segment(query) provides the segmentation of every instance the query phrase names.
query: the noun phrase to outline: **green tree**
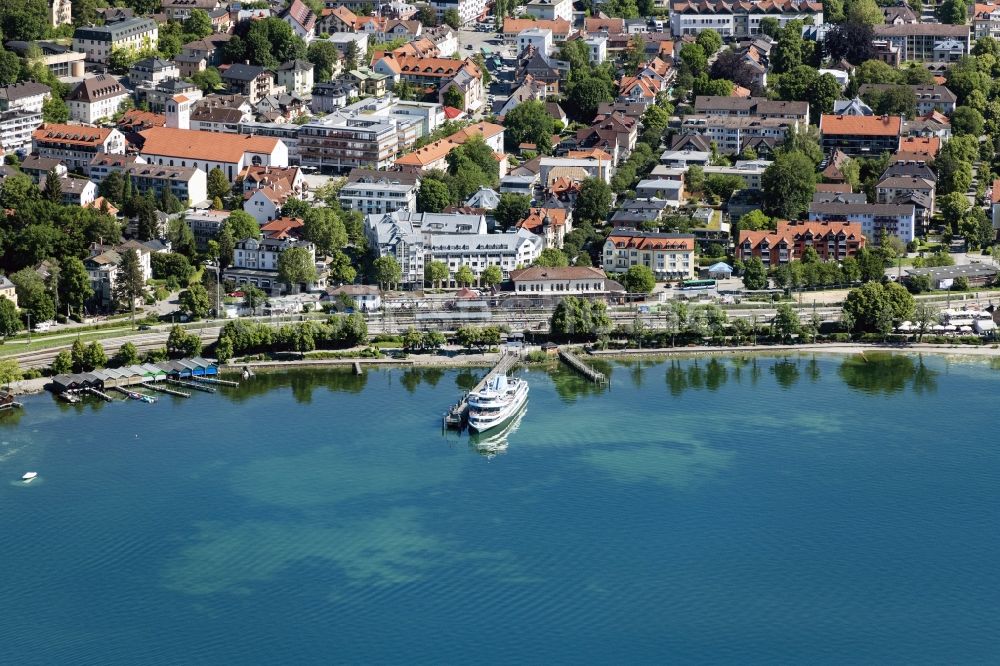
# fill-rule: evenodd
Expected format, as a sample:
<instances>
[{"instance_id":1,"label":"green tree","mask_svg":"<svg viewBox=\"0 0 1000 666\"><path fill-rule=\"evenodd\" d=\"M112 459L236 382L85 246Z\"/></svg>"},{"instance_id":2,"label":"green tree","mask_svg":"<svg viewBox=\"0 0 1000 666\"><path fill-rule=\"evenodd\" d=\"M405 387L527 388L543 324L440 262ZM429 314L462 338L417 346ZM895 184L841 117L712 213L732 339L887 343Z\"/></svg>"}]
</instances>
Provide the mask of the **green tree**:
<instances>
[{"instance_id":1,"label":"green tree","mask_svg":"<svg viewBox=\"0 0 1000 666\"><path fill-rule=\"evenodd\" d=\"M135 345L130 342L125 342L119 349L112 360L112 364L116 367L126 367L139 364L140 360L139 354Z\"/></svg>"},{"instance_id":2,"label":"green tree","mask_svg":"<svg viewBox=\"0 0 1000 666\"><path fill-rule=\"evenodd\" d=\"M191 10L188 18L184 21L183 26L184 32L195 35L198 40L212 34L213 30L211 19L206 11L196 8Z\"/></svg>"},{"instance_id":3,"label":"green tree","mask_svg":"<svg viewBox=\"0 0 1000 666\"><path fill-rule=\"evenodd\" d=\"M309 45L307 53L307 58L314 66L314 80L317 82L325 82L330 80L335 67L340 57L337 47L331 42L327 40L315 40ZM348 68L345 63L345 69L349 70L354 68ZM345 61L347 60L347 54L345 50Z\"/></svg>"},{"instance_id":4,"label":"green tree","mask_svg":"<svg viewBox=\"0 0 1000 666\"><path fill-rule=\"evenodd\" d=\"M53 375L69 374L73 372L73 361L71 353L67 350L62 350L57 355L53 362L51 369Z\"/></svg>"},{"instance_id":5,"label":"green tree","mask_svg":"<svg viewBox=\"0 0 1000 666\"><path fill-rule=\"evenodd\" d=\"M727 201L735 191L746 187L746 182L741 176L722 174L711 174L705 180L705 191L717 197L723 201Z\"/></svg>"},{"instance_id":6,"label":"green tree","mask_svg":"<svg viewBox=\"0 0 1000 666\"><path fill-rule=\"evenodd\" d=\"M222 80L218 69L214 67L209 67L204 70L194 73L191 77L191 82L195 85L206 95L219 90L222 86Z\"/></svg>"},{"instance_id":7,"label":"green tree","mask_svg":"<svg viewBox=\"0 0 1000 666\"><path fill-rule=\"evenodd\" d=\"M821 114L828 114L832 112L834 103L842 94L841 86L831 74L825 73L812 80L807 89L806 98L810 105L810 114L813 124L818 126Z\"/></svg>"},{"instance_id":8,"label":"green tree","mask_svg":"<svg viewBox=\"0 0 1000 666\"><path fill-rule=\"evenodd\" d=\"M985 122L981 113L976 109L966 106L958 106L952 114L951 119L952 131L957 135L967 134L979 138L983 133Z\"/></svg>"},{"instance_id":9,"label":"green tree","mask_svg":"<svg viewBox=\"0 0 1000 666\"><path fill-rule=\"evenodd\" d=\"M113 290L113 296L118 305L129 308L132 324L133 328L135 324L135 301L144 298L145 286L139 257L135 250L129 249L122 253Z\"/></svg>"},{"instance_id":10,"label":"green tree","mask_svg":"<svg viewBox=\"0 0 1000 666\"><path fill-rule=\"evenodd\" d=\"M357 271L351 262L350 257L340 250L336 250L331 255L331 259L328 265L330 273L330 278L334 283L347 284L353 284L357 276Z\"/></svg>"},{"instance_id":11,"label":"green tree","mask_svg":"<svg viewBox=\"0 0 1000 666\"><path fill-rule=\"evenodd\" d=\"M209 173L207 177L207 191L210 198L218 198L224 201L230 194L232 189L230 183L225 174L219 167L214 167Z\"/></svg>"},{"instance_id":12,"label":"green tree","mask_svg":"<svg viewBox=\"0 0 1000 666\"><path fill-rule=\"evenodd\" d=\"M72 365L72 371L75 373L83 372L85 346L81 340L78 337L71 345L70 353Z\"/></svg>"},{"instance_id":13,"label":"green tree","mask_svg":"<svg viewBox=\"0 0 1000 666\"><path fill-rule=\"evenodd\" d=\"M202 343L200 338L196 335L187 332L179 325L174 325L170 331L166 345L168 355L174 358L187 358L199 356L202 348Z\"/></svg>"},{"instance_id":14,"label":"green tree","mask_svg":"<svg viewBox=\"0 0 1000 666\"><path fill-rule=\"evenodd\" d=\"M395 288L402 280L402 270L395 257L389 255L377 258L373 263L375 280L383 290Z\"/></svg>"},{"instance_id":15,"label":"green tree","mask_svg":"<svg viewBox=\"0 0 1000 666\"><path fill-rule=\"evenodd\" d=\"M108 361L105 350L99 342L95 341L87 345L82 356L82 362L83 370L87 372L107 366Z\"/></svg>"},{"instance_id":16,"label":"green tree","mask_svg":"<svg viewBox=\"0 0 1000 666\"><path fill-rule=\"evenodd\" d=\"M963 25L967 22L968 10L968 6L965 0L946 0L937 6L936 12L939 19L942 23L959 25Z\"/></svg>"},{"instance_id":17,"label":"green tree","mask_svg":"<svg viewBox=\"0 0 1000 666\"><path fill-rule=\"evenodd\" d=\"M870 25L880 25L884 23L884 15L881 8L878 5L875 0L853 0L850 4L847 13L849 21Z\"/></svg>"},{"instance_id":18,"label":"green tree","mask_svg":"<svg viewBox=\"0 0 1000 666\"><path fill-rule=\"evenodd\" d=\"M696 38L696 43L701 46L706 56L710 57L717 52L723 46L723 41L719 34L715 30L709 29L701 31Z\"/></svg>"},{"instance_id":19,"label":"green tree","mask_svg":"<svg viewBox=\"0 0 1000 666\"><path fill-rule=\"evenodd\" d=\"M32 268L25 268L10 275L9 278L14 285L17 299L22 315L30 315L32 325L53 319L55 315L55 306L43 280Z\"/></svg>"},{"instance_id":20,"label":"green tree","mask_svg":"<svg viewBox=\"0 0 1000 666\"><path fill-rule=\"evenodd\" d=\"M609 185L599 178L587 178L581 183L580 190L575 205L574 215L575 219L581 222L589 222L593 224L603 224L610 214L612 199L612 191Z\"/></svg>"},{"instance_id":21,"label":"green tree","mask_svg":"<svg viewBox=\"0 0 1000 666\"><path fill-rule=\"evenodd\" d=\"M425 281L434 287L440 287L449 277L449 272L448 265L442 261L430 261L425 264Z\"/></svg>"},{"instance_id":22,"label":"green tree","mask_svg":"<svg viewBox=\"0 0 1000 666\"><path fill-rule=\"evenodd\" d=\"M704 191L705 187L705 176L703 167L699 165L690 165L685 174L685 186L690 192L699 193Z\"/></svg>"},{"instance_id":23,"label":"green tree","mask_svg":"<svg viewBox=\"0 0 1000 666\"><path fill-rule=\"evenodd\" d=\"M696 43L686 43L681 47L680 54L680 58L683 66L695 77L706 71L707 65L707 55L703 47Z\"/></svg>"},{"instance_id":24,"label":"green tree","mask_svg":"<svg viewBox=\"0 0 1000 666\"><path fill-rule=\"evenodd\" d=\"M295 35L289 24L277 17L271 17L253 22L244 39L244 58L249 59L251 64L259 65L272 70L282 63L291 60L304 58L306 54L306 46L302 39Z\"/></svg>"},{"instance_id":25,"label":"green tree","mask_svg":"<svg viewBox=\"0 0 1000 666\"><path fill-rule=\"evenodd\" d=\"M179 296L179 301L180 309L187 314L193 319L200 319L207 316L212 306L207 289L199 283L191 284L188 289L181 292Z\"/></svg>"},{"instance_id":26,"label":"green tree","mask_svg":"<svg viewBox=\"0 0 1000 666\"><path fill-rule=\"evenodd\" d=\"M168 280L172 278L180 284L187 284L194 270L186 256L178 253L170 252L172 253L154 253L151 257L151 265L153 278Z\"/></svg>"},{"instance_id":27,"label":"green tree","mask_svg":"<svg viewBox=\"0 0 1000 666\"><path fill-rule=\"evenodd\" d=\"M318 252L325 255L341 249L348 244L348 236L345 225L333 209L326 207L315 207L307 210L303 217L303 235L305 239L315 244Z\"/></svg>"},{"instance_id":28,"label":"green tree","mask_svg":"<svg viewBox=\"0 0 1000 666\"><path fill-rule=\"evenodd\" d=\"M514 152L521 143L530 143L535 145L537 150L541 154L547 154L552 151L551 138L555 133L555 120L546 109L545 102L538 100L530 100L521 103L504 116L505 138L505 143L508 150Z\"/></svg>"},{"instance_id":29,"label":"green tree","mask_svg":"<svg viewBox=\"0 0 1000 666\"><path fill-rule=\"evenodd\" d=\"M16 307L12 301L5 297L0 296L0 336L5 338L15 335L21 328L21 323Z\"/></svg>"},{"instance_id":30,"label":"green tree","mask_svg":"<svg viewBox=\"0 0 1000 666\"><path fill-rule=\"evenodd\" d=\"M740 230L749 230L756 231L768 229L774 229L775 225L773 220L757 208L739 218L738 226Z\"/></svg>"},{"instance_id":31,"label":"green tree","mask_svg":"<svg viewBox=\"0 0 1000 666\"><path fill-rule=\"evenodd\" d=\"M307 249L300 247L291 247L281 252L277 263L279 279L286 284L291 292L294 285L302 283L314 283L317 277L315 263L313 256Z\"/></svg>"},{"instance_id":32,"label":"green tree","mask_svg":"<svg viewBox=\"0 0 1000 666\"><path fill-rule=\"evenodd\" d=\"M420 187L417 194L417 207L420 212L426 212L439 213L451 204L451 194L447 185L441 180L434 178L425 178L421 183Z\"/></svg>"},{"instance_id":33,"label":"green tree","mask_svg":"<svg viewBox=\"0 0 1000 666\"><path fill-rule=\"evenodd\" d=\"M13 358L0 359L0 385L8 386L12 383L21 380L23 376L18 360Z\"/></svg>"},{"instance_id":34,"label":"green tree","mask_svg":"<svg viewBox=\"0 0 1000 666\"><path fill-rule=\"evenodd\" d=\"M447 88L442 96L442 103L446 106L461 110L465 110L465 97L458 85Z\"/></svg>"},{"instance_id":35,"label":"green tree","mask_svg":"<svg viewBox=\"0 0 1000 666\"><path fill-rule=\"evenodd\" d=\"M760 29L762 33L773 38L778 38L781 28L780 23L777 18L771 16L767 16L760 20Z\"/></svg>"},{"instance_id":36,"label":"green tree","mask_svg":"<svg viewBox=\"0 0 1000 666\"><path fill-rule=\"evenodd\" d=\"M893 323L908 319L913 315L915 304L913 296L897 283L868 282L860 287L850 291L844 303L843 310L845 319L853 323L853 330L858 333L871 332L887 333L886 320L890 331Z\"/></svg>"},{"instance_id":37,"label":"green tree","mask_svg":"<svg viewBox=\"0 0 1000 666\"><path fill-rule=\"evenodd\" d=\"M565 253L561 250L554 248L545 248L538 256L533 265L547 267L565 267L569 265L568 259Z\"/></svg>"},{"instance_id":38,"label":"green tree","mask_svg":"<svg viewBox=\"0 0 1000 666\"><path fill-rule=\"evenodd\" d=\"M36 41L45 37L49 28L49 12L46 0L19 0L15 2L4 2L0 8L0 30L6 40Z\"/></svg>"},{"instance_id":39,"label":"green tree","mask_svg":"<svg viewBox=\"0 0 1000 666\"><path fill-rule=\"evenodd\" d=\"M232 264L234 256L236 241L231 228L228 224L224 223L218 239L218 258L220 266L223 270Z\"/></svg>"},{"instance_id":40,"label":"green tree","mask_svg":"<svg viewBox=\"0 0 1000 666\"><path fill-rule=\"evenodd\" d=\"M780 303L777 307L774 322L775 329L781 339L786 340L799 333L801 329L801 322L798 313L790 303Z\"/></svg>"},{"instance_id":41,"label":"green tree","mask_svg":"<svg viewBox=\"0 0 1000 666\"><path fill-rule=\"evenodd\" d=\"M249 238L259 239L261 235L260 232L260 226L256 220L248 213L242 210L235 210L226 219L225 226L229 228L232 234L234 239L241 240Z\"/></svg>"},{"instance_id":42,"label":"green tree","mask_svg":"<svg viewBox=\"0 0 1000 666\"><path fill-rule=\"evenodd\" d=\"M53 203L62 204L62 182L54 168L47 172L42 192L42 196Z\"/></svg>"},{"instance_id":43,"label":"green tree","mask_svg":"<svg viewBox=\"0 0 1000 666\"><path fill-rule=\"evenodd\" d=\"M604 79L593 76L589 76L579 83L575 83L570 87L567 99L567 110L572 110L574 116L583 120L593 119L600 104L606 102L613 101L613 92L610 83ZM689 44L684 46L693 46Z\"/></svg>"},{"instance_id":44,"label":"green tree","mask_svg":"<svg viewBox=\"0 0 1000 666\"><path fill-rule=\"evenodd\" d=\"M768 284L767 271L759 257L753 257L746 262L742 279L745 288L749 290L759 290L766 289Z\"/></svg>"},{"instance_id":45,"label":"green tree","mask_svg":"<svg viewBox=\"0 0 1000 666\"><path fill-rule=\"evenodd\" d=\"M638 293L649 294L655 289L656 283L655 277L652 271L649 267L642 265L634 265L627 270L623 279L623 286L631 293Z\"/></svg>"},{"instance_id":46,"label":"green tree","mask_svg":"<svg viewBox=\"0 0 1000 666\"><path fill-rule=\"evenodd\" d=\"M461 17L456 9L448 9L443 12L442 19L443 23L456 30L460 28L462 24Z\"/></svg>"},{"instance_id":47,"label":"green tree","mask_svg":"<svg viewBox=\"0 0 1000 666\"><path fill-rule=\"evenodd\" d=\"M69 105L56 95L52 95L42 103L42 120L48 123L69 123Z\"/></svg>"},{"instance_id":48,"label":"green tree","mask_svg":"<svg viewBox=\"0 0 1000 666\"><path fill-rule=\"evenodd\" d=\"M815 188L814 164L806 155L800 152L782 152L777 153L774 161L764 172L762 178L762 186L764 197L764 206L767 213L783 219L796 219L809 208Z\"/></svg>"},{"instance_id":49,"label":"green tree","mask_svg":"<svg viewBox=\"0 0 1000 666\"><path fill-rule=\"evenodd\" d=\"M82 314L84 304L94 295L89 275L82 261L78 257L70 256L63 259L59 276L58 290L60 301L65 304L73 313Z\"/></svg>"},{"instance_id":50,"label":"green tree","mask_svg":"<svg viewBox=\"0 0 1000 666\"><path fill-rule=\"evenodd\" d=\"M530 196L510 193L504 193L500 195L498 204L496 208L493 212L494 219L499 227L505 231L516 225L521 220L526 218L530 212Z\"/></svg>"},{"instance_id":51,"label":"green tree","mask_svg":"<svg viewBox=\"0 0 1000 666\"><path fill-rule=\"evenodd\" d=\"M475 281L475 276L472 271L471 268L464 264L459 267L455 274L455 282L460 286L471 286Z\"/></svg>"},{"instance_id":52,"label":"green tree","mask_svg":"<svg viewBox=\"0 0 1000 666\"><path fill-rule=\"evenodd\" d=\"M503 280L503 276L501 268L494 264L490 264L485 268L480 277L482 285L488 288L494 287L500 284Z\"/></svg>"}]
</instances>

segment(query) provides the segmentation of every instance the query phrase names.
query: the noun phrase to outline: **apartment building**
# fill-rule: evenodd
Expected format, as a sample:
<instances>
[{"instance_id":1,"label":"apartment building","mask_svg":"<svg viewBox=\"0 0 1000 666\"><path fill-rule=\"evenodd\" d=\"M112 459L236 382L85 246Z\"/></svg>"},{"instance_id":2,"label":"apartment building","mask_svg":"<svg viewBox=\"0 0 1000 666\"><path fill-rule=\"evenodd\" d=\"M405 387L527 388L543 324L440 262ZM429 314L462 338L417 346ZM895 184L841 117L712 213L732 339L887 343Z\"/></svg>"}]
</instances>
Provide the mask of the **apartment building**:
<instances>
[{"instance_id":1,"label":"apartment building","mask_svg":"<svg viewBox=\"0 0 1000 666\"><path fill-rule=\"evenodd\" d=\"M889 90L900 87L912 89L916 99L916 113L919 117L937 111L949 116L954 110L957 103L957 96L944 85L917 85L901 86L897 84L862 84L858 90L858 95L863 99L867 100L870 104L875 105L871 98L880 95Z\"/></svg>"},{"instance_id":2,"label":"apartment building","mask_svg":"<svg viewBox=\"0 0 1000 666\"><path fill-rule=\"evenodd\" d=\"M311 243L287 236L283 238L242 239L237 241L233 255L233 263L223 271L223 279L233 281L237 284L249 284L257 287L273 296L281 295L286 286L280 280L278 272L278 261L281 253L290 248L306 249L315 265L315 246ZM311 291L321 283L317 282L294 285L291 291Z\"/></svg>"},{"instance_id":3,"label":"apartment building","mask_svg":"<svg viewBox=\"0 0 1000 666\"><path fill-rule=\"evenodd\" d=\"M261 100L274 92L274 74L262 67L237 63L228 67L221 75L223 82L227 87L230 93L245 96L251 105L255 105Z\"/></svg>"},{"instance_id":4,"label":"apartment building","mask_svg":"<svg viewBox=\"0 0 1000 666\"><path fill-rule=\"evenodd\" d=\"M797 131L799 127L799 120L784 118L765 118L757 116L721 116L706 114L693 114L684 117L681 126L681 133L700 135L710 143L714 141L719 152L725 154L739 154L748 143L755 140L763 139L783 144L790 131Z\"/></svg>"},{"instance_id":5,"label":"apartment building","mask_svg":"<svg viewBox=\"0 0 1000 666\"><path fill-rule=\"evenodd\" d=\"M66 98L69 108L71 119L79 122L93 124L100 120L110 118L118 112L122 105L130 96L130 92L114 77L110 75L103 74L82 80Z\"/></svg>"},{"instance_id":6,"label":"apartment building","mask_svg":"<svg viewBox=\"0 0 1000 666\"><path fill-rule=\"evenodd\" d=\"M116 129L100 128L75 125L51 124L44 124L32 133L32 152L40 157L61 160L67 168L83 170L87 168L94 156L101 153L124 154L126 141L124 135Z\"/></svg>"},{"instance_id":7,"label":"apartment building","mask_svg":"<svg viewBox=\"0 0 1000 666\"><path fill-rule=\"evenodd\" d=\"M50 41L29 41L12 40L4 43L5 48L16 53L23 58L31 54L41 53L39 60L53 75L60 78L65 77L82 78L85 72L85 54L73 50L69 47Z\"/></svg>"},{"instance_id":8,"label":"apartment building","mask_svg":"<svg viewBox=\"0 0 1000 666\"><path fill-rule=\"evenodd\" d=\"M156 48L158 44L158 28L156 22L147 18L132 17L101 26L80 26L74 32L72 43L74 51L84 53L87 61L106 64L115 49L133 49L137 51Z\"/></svg>"},{"instance_id":9,"label":"apartment building","mask_svg":"<svg viewBox=\"0 0 1000 666\"><path fill-rule=\"evenodd\" d=\"M537 19L553 21L556 20L563 20L571 23L574 20L572 0L531 0L525 4L525 11L528 15L536 17Z\"/></svg>"},{"instance_id":10,"label":"apartment building","mask_svg":"<svg viewBox=\"0 0 1000 666\"><path fill-rule=\"evenodd\" d=\"M546 29L551 31L553 43L559 44L565 41L574 31L572 27L572 19L565 19L548 20L540 19L536 20L510 17L505 17L502 30L504 41L510 44L516 44L519 33L532 28Z\"/></svg>"},{"instance_id":11,"label":"apartment building","mask_svg":"<svg viewBox=\"0 0 1000 666\"><path fill-rule=\"evenodd\" d=\"M41 113L43 104L52 95L49 86L31 81L0 86L0 111L24 111Z\"/></svg>"},{"instance_id":12,"label":"apartment building","mask_svg":"<svg viewBox=\"0 0 1000 666\"><path fill-rule=\"evenodd\" d=\"M826 203L813 203L810 207L808 217L809 221L842 221L859 223L865 238L879 245L883 237L891 235L896 237L904 243L908 243L914 239L916 222L915 207L911 204L856 204L830 202Z\"/></svg>"},{"instance_id":13,"label":"apartment building","mask_svg":"<svg viewBox=\"0 0 1000 666\"><path fill-rule=\"evenodd\" d=\"M456 10L463 25L474 22L478 18L487 16L487 0L430 0L430 6L436 10L440 22L443 18L444 12L450 9Z\"/></svg>"},{"instance_id":14,"label":"apartment building","mask_svg":"<svg viewBox=\"0 0 1000 666\"><path fill-rule=\"evenodd\" d=\"M448 137L432 143L401 157L395 161L395 165L398 169L412 173L417 173L439 168L445 168L447 156L453 148L474 137L480 137L498 154L503 152L504 130L502 126L486 122L481 122L462 129Z\"/></svg>"},{"instance_id":15,"label":"apartment building","mask_svg":"<svg viewBox=\"0 0 1000 666\"><path fill-rule=\"evenodd\" d=\"M901 116L852 116L823 114L820 119L821 146L827 154L838 149L849 157L866 156L877 156L884 152L894 153L898 149L902 123Z\"/></svg>"},{"instance_id":16,"label":"apartment building","mask_svg":"<svg viewBox=\"0 0 1000 666\"><path fill-rule=\"evenodd\" d=\"M161 5L163 13L170 19L174 21L181 22L190 17L192 10L199 9L209 13L219 8L222 4L217 0L161 0Z\"/></svg>"},{"instance_id":17,"label":"apartment building","mask_svg":"<svg viewBox=\"0 0 1000 666\"><path fill-rule=\"evenodd\" d=\"M21 110L14 110L0 111L0 149L4 154L8 154L20 151L27 152L31 147L33 132L42 124L43 118L40 111Z\"/></svg>"},{"instance_id":18,"label":"apartment building","mask_svg":"<svg viewBox=\"0 0 1000 666\"><path fill-rule=\"evenodd\" d=\"M301 126L299 133L301 164L323 170L341 172L357 167L385 169L391 166L398 150L398 139L395 124L385 119L346 116L339 114L331 114L325 117L313 120Z\"/></svg>"},{"instance_id":19,"label":"apartment building","mask_svg":"<svg viewBox=\"0 0 1000 666\"><path fill-rule=\"evenodd\" d=\"M631 230L622 229L613 231L605 241L602 256L602 266L607 273L623 273L633 266L642 265L650 268L658 280L677 279L690 279L694 277L697 265L695 257L695 236L687 234L659 233L648 233Z\"/></svg>"},{"instance_id":20,"label":"apartment building","mask_svg":"<svg viewBox=\"0 0 1000 666\"><path fill-rule=\"evenodd\" d=\"M391 213L400 210L416 212L416 198L420 183L419 177L415 174L393 171L377 171L369 169L356 168L351 170L346 182L340 190L338 197L343 207L352 210L356 210L366 215Z\"/></svg>"},{"instance_id":21,"label":"apartment building","mask_svg":"<svg viewBox=\"0 0 1000 666\"><path fill-rule=\"evenodd\" d=\"M729 2L725 0L674 0L670 6L670 23L673 36L692 35L708 29L714 30L724 37L743 37L761 34L761 22L766 18L774 18L782 26L793 20L801 20L804 25L823 25L823 4L814 0L751 0L744 2Z\"/></svg>"},{"instance_id":22,"label":"apartment building","mask_svg":"<svg viewBox=\"0 0 1000 666\"><path fill-rule=\"evenodd\" d=\"M970 51L971 32L969 26L937 23L921 23L908 24L874 25L873 29L876 39L883 40L899 51L900 60L928 63L956 60Z\"/></svg>"},{"instance_id":23,"label":"apartment building","mask_svg":"<svg viewBox=\"0 0 1000 666\"><path fill-rule=\"evenodd\" d=\"M742 230L736 247L738 259L745 262L754 257L759 257L767 268L782 265L801 258L808 247L812 247L822 260L839 261L856 255L867 243L860 223L847 221L801 222L779 221L775 231L765 230L760 231Z\"/></svg>"},{"instance_id":24,"label":"apartment building","mask_svg":"<svg viewBox=\"0 0 1000 666\"><path fill-rule=\"evenodd\" d=\"M973 8L972 23L974 40L987 36L993 37L995 39L1000 39L1000 4L990 3L975 3Z\"/></svg>"},{"instance_id":25,"label":"apartment building","mask_svg":"<svg viewBox=\"0 0 1000 666\"><path fill-rule=\"evenodd\" d=\"M744 98L727 96L697 96L695 100L694 109L697 114L704 114L708 115L789 119L795 120L804 125L809 123L809 112L810 108L808 102L771 100L763 97L748 97Z\"/></svg>"},{"instance_id":26,"label":"apartment building","mask_svg":"<svg viewBox=\"0 0 1000 666\"><path fill-rule=\"evenodd\" d=\"M182 204L187 203L191 205L202 204L208 201L207 184L207 173L201 168L134 163L125 168L124 172L132 181L135 188L141 192L151 191L159 198L167 191L171 192Z\"/></svg>"},{"instance_id":27,"label":"apartment building","mask_svg":"<svg viewBox=\"0 0 1000 666\"><path fill-rule=\"evenodd\" d=\"M290 94L302 96L308 95L312 91L314 82L314 64L306 60L296 59L281 64L276 70L277 86L282 87Z\"/></svg>"}]
</instances>

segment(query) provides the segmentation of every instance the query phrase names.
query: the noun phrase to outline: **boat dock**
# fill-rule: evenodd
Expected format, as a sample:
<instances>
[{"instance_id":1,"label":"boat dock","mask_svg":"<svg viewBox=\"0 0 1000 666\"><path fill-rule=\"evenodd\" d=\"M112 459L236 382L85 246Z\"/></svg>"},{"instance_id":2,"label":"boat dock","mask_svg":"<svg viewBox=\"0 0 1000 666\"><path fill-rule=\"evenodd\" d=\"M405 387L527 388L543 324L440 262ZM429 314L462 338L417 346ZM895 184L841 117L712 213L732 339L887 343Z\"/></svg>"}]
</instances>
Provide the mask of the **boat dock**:
<instances>
[{"instance_id":1,"label":"boat dock","mask_svg":"<svg viewBox=\"0 0 1000 666\"><path fill-rule=\"evenodd\" d=\"M503 352L494 367L468 393L477 392L483 389L492 377L498 374L506 374L517 362L519 357L515 354ZM461 429L465 422L468 411L467 393L443 415L443 427L448 428L454 428Z\"/></svg>"},{"instance_id":2,"label":"boat dock","mask_svg":"<svg viewBox=\"0 0 1000 666\"><path fill-rule=\"evenodd\" d=\"M208 386L194 382L188 382L175 379L166 379L167 383L209 393L215 393L216 391L215 387Z\"/></svg>"},{"instance_id":3,"label":"boat dock","mask_svg":"<svg viewBox=\"0 0 1000 666\"><path fill-rule=\"evenodd\" d=\"M591 381L598 384L607 384L607 377L602 373L591 367L576 355L571 352L560 347L558 350L559 357L572 368Z\"/></svg>"},{"instance_id":4,"label":"boat dock","mask_svg":"<svg viewBox=\"0 0 1000 666\"><path fill-rule=\"evenodd\" d=\"M87 387L83 389L85 392L89 392L104 400L108 402L112 402L113 398L109 395L94 387Z\"/></svg>"},{"instance_id":5,"label":"boat dock","mask_svg":"<svg viewBox=\"0 0 1000 666\"><path fill-rule=\"evenodd\" d=\"M219 385L231 387L239 387L239 382L217 378L200 376L196 376L191 378L199 382L203 382L209 384Z\"/></svg>"},{"instance_id":6,"label":"boat dock","mask_svg":"<svg viewBox=\"0 0 1000 666\"><path fill-rule=\"evenodd\" d=\"M149 383L144 383L140 385L146 389L171 395L178 397L190 398L191 394L161 386L159 386Z\"/></svg>"}]
</instances>

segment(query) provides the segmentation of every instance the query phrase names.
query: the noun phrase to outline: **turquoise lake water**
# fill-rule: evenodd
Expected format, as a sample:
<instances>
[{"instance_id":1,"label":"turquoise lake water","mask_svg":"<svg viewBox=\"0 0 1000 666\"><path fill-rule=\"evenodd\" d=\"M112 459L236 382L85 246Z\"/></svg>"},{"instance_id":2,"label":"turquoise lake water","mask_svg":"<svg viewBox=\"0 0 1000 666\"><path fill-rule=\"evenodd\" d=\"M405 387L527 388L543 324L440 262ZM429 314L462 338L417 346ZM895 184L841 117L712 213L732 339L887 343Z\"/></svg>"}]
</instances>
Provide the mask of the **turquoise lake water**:
<instances>
[{"instance_id":1,"label":"turquoise lake water","mask_svg":"<svg viewBox=\"0 0 1000 666\"><path fill-rule=\"evenodd\" d=\"M996 422L1000 369L987 363L896 357L868 362L838 356L610 363L611 389L597 389L564 370L523 370L532 388L526 412L499 456L481 456L464 436L441 433L440 415L480 373L466 370L374 370L361 377L328 370L259 376L240 388L147 405L135 402L56 404L49 395L29 397L24 411L0 417L0 664L460 663L996 663L1000 650L1000 448ZM26 471L40 472L27 486L17 480Z\"/></svg>"}]
</instances>

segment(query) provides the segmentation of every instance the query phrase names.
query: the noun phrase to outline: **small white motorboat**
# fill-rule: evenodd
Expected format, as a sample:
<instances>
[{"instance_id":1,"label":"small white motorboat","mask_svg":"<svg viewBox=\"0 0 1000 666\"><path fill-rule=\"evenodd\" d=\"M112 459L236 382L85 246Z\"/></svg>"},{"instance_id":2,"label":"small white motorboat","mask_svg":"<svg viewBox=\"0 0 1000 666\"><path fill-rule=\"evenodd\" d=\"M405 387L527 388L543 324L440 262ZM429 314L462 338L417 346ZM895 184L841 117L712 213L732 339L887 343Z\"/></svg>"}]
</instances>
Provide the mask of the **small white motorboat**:
<instances>
[{"instance_id":1,"label":"small white motorboat","mask_svg":"<svg viewBox=\"0 0 1000 666\"><path fill-rule=\"evenodd\" d=\"M29 483L33 480L38 476L37 472L26 472L20 479L25 483Z\"/></svg>"}]
</instances>

